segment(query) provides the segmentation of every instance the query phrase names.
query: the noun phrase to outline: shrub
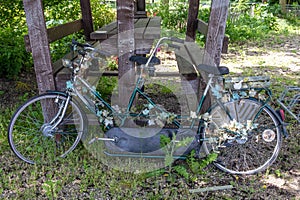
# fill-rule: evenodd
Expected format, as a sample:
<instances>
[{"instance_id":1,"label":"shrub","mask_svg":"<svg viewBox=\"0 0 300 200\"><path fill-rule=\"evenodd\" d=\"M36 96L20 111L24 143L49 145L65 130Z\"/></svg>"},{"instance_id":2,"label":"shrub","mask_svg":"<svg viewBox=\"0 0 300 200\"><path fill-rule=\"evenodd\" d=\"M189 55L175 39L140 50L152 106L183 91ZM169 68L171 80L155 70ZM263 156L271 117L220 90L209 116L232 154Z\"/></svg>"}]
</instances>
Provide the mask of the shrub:
<instances>
[{"instance_id":1,"label":"shrub","mask_svg":"<svg viewBox=\"0 0 300 200\"><path fill-rule=\"evenodd\" d=\"M236 19L230 19L227 21L226 34L228 34L231 41L234 42L243 42L247 40L253 40L262 39L266 37L268 33L272 31L276 31L278 30L278 26L277 19L273 14L269 12L267 7L263 4L260 4L256 6L255 10L255 14L254 16L250 16L248 12L241 13Z\"/></svg>"},{"instance_id":2,"label":"shrub","mask_svg":"<svg viewBox=\"0 0 300 200\"><path fill-rule=\"evenodd\" d=\"M1 36L0 41L1 46L0 53L0 77L15 78L23 70L32 65L32 59L29 53L26 52L23 37L27 32L27 28L24 10L22 1L14 1L12 4L10 0L5 0L0 3L0 16L2 20L0 22L0 27L5 27L0 29ZM45 19L47 28L53 27L62 24L76 20L81 18L80 4L79 1L63 0L65 1L57 0L43 0ZM91 0L91 3L94 20L95 28L97 28L112 21L115 17L115 12L106 5L96 0ZM84 38L82 32L80 32L69 36L50 44L51 56L54 61L60 58L69 51L69 45L72 38L74 38L83 42Z\"/></svg>"},{"instance_id":3,"label":"shrub","mask_svg":"<svg viewBox=\"0 0 300 200\"><path fill-rule=\"evenodd\" d=\"M12 79L16 77L20 73L22 68L24 69L28 68L31 64L31 60L29 54L26 52L23 38L21 34L17 32L12 28L8 27L1 29L0 30L0 36L1 34L0 41L0 64L0 76L2 77L6 77Z\"/></svg>"}]
</instances>

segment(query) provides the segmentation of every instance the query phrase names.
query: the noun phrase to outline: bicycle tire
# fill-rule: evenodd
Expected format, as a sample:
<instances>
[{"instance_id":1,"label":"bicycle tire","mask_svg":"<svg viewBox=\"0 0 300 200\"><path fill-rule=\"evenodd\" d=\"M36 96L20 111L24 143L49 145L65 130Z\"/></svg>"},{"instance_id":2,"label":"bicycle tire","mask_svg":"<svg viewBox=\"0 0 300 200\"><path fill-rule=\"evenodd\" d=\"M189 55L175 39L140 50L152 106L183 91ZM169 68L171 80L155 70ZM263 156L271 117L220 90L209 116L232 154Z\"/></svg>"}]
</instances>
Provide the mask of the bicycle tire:
<instances>
[{"instance_id":1,"label":"bicycle tire","mask_svg":"<svg viewBox=\"0 0 300 200\"><path fill-rule=\"evenodd\" d=\"M56 114L54 110L58 109L58 105L62 107L67 98L65 93L45 93L45 94L39 95L29 100L17 109L10 122L8 130L8 139L10 147L17 157L26 162L31 164L40 163L48 163L55 160L59 157L64 157L74 149L80 141L84 131L85 114L83 115L80 107L74 101L70 100L64 116L62 120L55 129L51 130L51 134L46 135L44 130L48 123ZM45 116L43 115L42 104L47 111Z\"/></svg>"},{"instance_id":2,"label":"bicycle tire","mask_svg":"<svg viewBox=\"0 0 300 200\"><path fill-rule=\"evenodd\" d=\"M247 139L239 140L228 140L220 144L220 137L224 138L224 134L221 130L224 126L232 121L225 112L219 105L214 107L211 111L212 120L207 127L204 134L204 150L206 154L217 151L218 157L214 164L217 167L223 171L233 174L242 174L246 175L258 173L267 169L277 158L282 142L282 136L278 121L271 109L265 106L262 106L262 103L254 99L241 99L239 100L225 103L223 104L234 120L241 124L247 123L247 120L251 120L253 124L258 124L256 127L247 132Z\"/></svg>"}]
</instances>

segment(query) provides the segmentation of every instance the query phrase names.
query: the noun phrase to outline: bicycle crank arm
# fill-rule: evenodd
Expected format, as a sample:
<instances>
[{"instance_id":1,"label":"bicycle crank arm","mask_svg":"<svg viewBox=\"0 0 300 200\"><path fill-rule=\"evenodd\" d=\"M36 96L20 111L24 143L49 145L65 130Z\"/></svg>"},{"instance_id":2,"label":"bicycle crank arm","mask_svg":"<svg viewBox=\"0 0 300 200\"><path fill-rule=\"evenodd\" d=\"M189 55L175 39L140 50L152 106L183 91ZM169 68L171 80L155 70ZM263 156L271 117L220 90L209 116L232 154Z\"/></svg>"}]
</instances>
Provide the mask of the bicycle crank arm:
<instances>
[{"instance_id":1,"label":"bicycle crank arm","mask_svg":"<svg viewBox=\"0 0 300 200\"><path fill-rule=\"evenodd\" d=\"M92 139L87 143L90 144L91 144L95 142L96 141L100 141L98 140L103 141L107 141L116 142L117 140L117 138L100 138L96 137Z\"/></svg>"}]
</instances>

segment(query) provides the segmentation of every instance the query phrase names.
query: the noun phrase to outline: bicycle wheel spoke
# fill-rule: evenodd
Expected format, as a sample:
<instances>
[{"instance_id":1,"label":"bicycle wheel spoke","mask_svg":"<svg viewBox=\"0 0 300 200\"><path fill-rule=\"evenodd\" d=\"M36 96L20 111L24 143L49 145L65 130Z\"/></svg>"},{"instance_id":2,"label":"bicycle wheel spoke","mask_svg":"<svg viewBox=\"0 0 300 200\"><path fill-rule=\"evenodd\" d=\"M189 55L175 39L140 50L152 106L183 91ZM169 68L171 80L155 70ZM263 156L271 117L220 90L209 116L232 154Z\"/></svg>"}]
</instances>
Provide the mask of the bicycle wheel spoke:
<instances>
[{"instance_id":1,"label":"bicycle wheel spoke","mask_svg":"<svg viewBox=\"0 0 300 200\"><path fill-rule=\"evenodd\" d=\"M67 112L62 121L57 127L53 127L46 122L50 122L56 114L53 110L49 113L43 113L42 106L43 103L47 102L47 110L51 103L55 107L52 109L58 111L58 103L54 103L56 99L59 102L65 102L67 97L54 94L43 94L32 99L27 102L17 110L10 123L8 136L10 145L15 154L21 159L29 163L39 163L50 162L58 157L64 157L75 148L83 134L84 118L80 109L76 104L71 101L68 106ZM43 114L47 115L48 120L45 120Z\"/></svg>"},{"instance_id":2,"label":"bicycle wheel spoke","mask_svg":"<svg viewBox=\"0 0 300 200\"><path fill-rule=\"evenodd\" d=\"M256 173L265 169L273 163L277 156L281 145L281 134L278 126L278 122L272 112L266 108L262 108L260 103L256 101L247 99L242 99L244 100L225 103L225 107L227 107L230 113L232 112L235 117L236 122L232 123L229 119L224 111L219 106L212 110L212 117L216 120L209 124L204 137L218 137L220 142L210 143L205 142L205 150L208 154L213 149L217 149L219 156L215 166L227 172L238 174L251 174ZM252 124L256 124L258 128L247 129L247 135L243 135L244 131L239 134L235 134L221 128L225 125L236 123L238 127L246 127L247 121L251 120ZM241 104L245 108L250 108L256 111L258 114L253 113L247 117L246 117L245 113L240 113L246 109L239 110ZM240 130L232 126L233 130L238 131ZM221 141L223 148L218 146ZM225 137L230 136L230 140ZM243 119L240 121L237 119Z\"/></svg>"}]
</instances>

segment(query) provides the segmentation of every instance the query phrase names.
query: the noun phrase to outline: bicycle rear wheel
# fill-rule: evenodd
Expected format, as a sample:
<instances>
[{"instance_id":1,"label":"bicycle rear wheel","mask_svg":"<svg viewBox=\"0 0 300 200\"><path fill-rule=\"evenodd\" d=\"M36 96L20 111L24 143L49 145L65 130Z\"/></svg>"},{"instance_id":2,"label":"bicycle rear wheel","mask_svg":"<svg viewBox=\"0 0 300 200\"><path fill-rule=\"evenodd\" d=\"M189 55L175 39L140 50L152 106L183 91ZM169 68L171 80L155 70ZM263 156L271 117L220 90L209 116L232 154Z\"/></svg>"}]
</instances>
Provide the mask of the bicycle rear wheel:
<instances>
[{"instance_id":1,"label":"bicycle rear wheel","mask_svg":"<svg viewBox=\"0 0 300 200\"><path fill-rule=\"evenodd\" d=\"M52 119L54 119L57 114L59 109L64 107L67 99L65 95L59 94L46 93L32 98L19 108L13 116L10 122L8 130L8 140L11 148L18 158L30 164L41 163L48 163L55 160L58 157L64 157L73 150L74 150L83 135L85 118L81 111L80 107L72 101L69 102L66 112L61 122L55 127L50 123Z\"/></svg>"},{"instance_id":2,"label":"bicycle rear wheel","mask_svg":"<svg viewBox=\"0 0 300 200\"><path fill-rule=\"evenodd\" d=\"M225 111L221 106L217 106L211 110L212 121L211 121L206 129L204 136L204 151L208 154L214 151L218 152L218 159L214 164L220 169L226 172L234 174L252 174L260 172L264 170L272 164L276 160L281 146L282 140L281 131L279 127L279 123L276 117L270 109L266 107L262 107L261 103L255 100L249 99L243 99L236 101L228 102L224 104L225 107L233 118L231 121ZM241 129L247 130L240 134L237 132ZM252 124L252 128L248 127Z\"/></svg>"}]
</instances>

